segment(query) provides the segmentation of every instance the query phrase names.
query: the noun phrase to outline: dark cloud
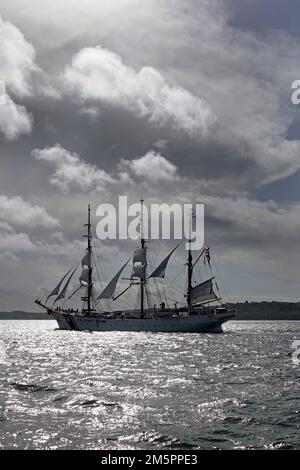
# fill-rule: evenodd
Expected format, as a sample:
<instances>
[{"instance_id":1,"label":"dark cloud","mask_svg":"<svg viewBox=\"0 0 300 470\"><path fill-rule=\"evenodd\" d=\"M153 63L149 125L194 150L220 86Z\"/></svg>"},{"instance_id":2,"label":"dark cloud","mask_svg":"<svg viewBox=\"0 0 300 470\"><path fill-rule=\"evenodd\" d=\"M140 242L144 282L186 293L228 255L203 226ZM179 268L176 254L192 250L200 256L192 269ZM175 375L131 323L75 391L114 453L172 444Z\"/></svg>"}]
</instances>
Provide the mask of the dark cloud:
<instances>
[{"instance_id":1,"label":"dark cloud","mask_svg":"<svg viewBox=\"0 0 300 470\"><path fill-rule=\"evenodd\" d=\"M23 205L17 210L27 216L25 225L0 209L2 236L0 285L5 291L13 282L19 294L5 297L5 308L30 308L38 285L48 286L83 249L82 230L88 202L92 202L95 222L95 207L102 202L117 202L118 194L128 194L131 202L139 200L142 193L147 201L184 202L206 202L206 241L213 245L223 272L236 297L262 295L260 285L263 278L268 296L277 293L292 299L297 292L292 283L299 265L298 250L299 193L297 189L300 164L300 149L297 110L290 103L290 84L297 78L300 48L290 34L297 34L297 2L289 2L290 10L282 2L256 1L169 2L158 0L104 2L102 9L95 0L66 11L64 2L52 2L36 15L37 0L0 2L4 19L15 26L10 27L28 55L28 61L18 60L1 68L11 82L9 93L16 106L23 107L24 116L32 116L31 129L16 125L9 141L2 136L0 143L0 199L8 204L20 197ZM107 272L112 273L135 244L115 242L102 244L102 254ZM63 168L35 155L34 151L54 148L58 144L66 155L76 154L79 159ZM38 205L44 225L28 219L28 212ZM213 119L203 127L203 110L206 106ZM102 173L109 176L103 188L96 184ZM78 178L78 170L86 179L86 189ZM178 265L184 263L184 253L180 252ZM290 282L290 289L282 288L282 282ZM160 253L169 248L162 243ZM73 57L85 60L78 64ZM149 164L149 155L153 157L153 165ZM0 116L7 122L4 110Z\"/></svg>"},{"instance_id":2,"label":"dark cloud","mask_svg":"<svg viewBox=\"0 0 300 470\"><path fill-rule=\"evenodd\" d=\"M300 35L300 28L298 19L300 14L300 4L296 1L285 2L281 0L228 0L232 8L232 18L231 23L232 25L242 29L247 29L261 33L265 33L269 30L280 29L288 31L291 34Z\"/></svg>"}]
</instances>

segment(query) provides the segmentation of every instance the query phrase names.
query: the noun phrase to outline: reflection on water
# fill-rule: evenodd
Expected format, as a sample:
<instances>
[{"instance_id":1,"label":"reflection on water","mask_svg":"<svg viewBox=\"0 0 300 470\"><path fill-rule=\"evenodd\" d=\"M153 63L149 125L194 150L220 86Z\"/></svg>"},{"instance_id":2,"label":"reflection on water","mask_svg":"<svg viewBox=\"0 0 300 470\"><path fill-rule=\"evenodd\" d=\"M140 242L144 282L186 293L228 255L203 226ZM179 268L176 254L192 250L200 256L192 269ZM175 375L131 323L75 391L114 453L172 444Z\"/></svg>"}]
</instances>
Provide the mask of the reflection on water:
<instances>
[{"instance_id":1,"label":"reflection on water","mask_svg":"<svg viewBox=\"0 0 300 470\"><path fill-rule=\"evenodd\" d=\"M299 397L298 392L300 368L291 361L292 342L300 338L300 322L230 322L225 328L226 332L222 335L202 334L100 333L67 332L55 330L56 324L51 321L0 321L0 448L94 449L245 448L299 448Z\"/></svg>"}]
</instances>

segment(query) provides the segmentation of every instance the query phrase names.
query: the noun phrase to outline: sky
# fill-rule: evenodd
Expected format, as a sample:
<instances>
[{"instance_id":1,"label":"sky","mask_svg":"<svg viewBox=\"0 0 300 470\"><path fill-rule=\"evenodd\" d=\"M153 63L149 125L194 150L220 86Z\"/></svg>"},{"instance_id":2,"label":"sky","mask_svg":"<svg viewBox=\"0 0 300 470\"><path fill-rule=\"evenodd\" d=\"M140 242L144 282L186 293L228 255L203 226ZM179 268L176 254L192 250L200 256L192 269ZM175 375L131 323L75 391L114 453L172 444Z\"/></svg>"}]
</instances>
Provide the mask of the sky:
<instances>
[{"instance_id":1,"label":"sky","mask_svg":"<svg viewBox=\"0 0 300 470\"><path fill-rule=\"evenodd\" d=\"M211 247L212 256L224 285L225 301L268 300L298 301L300 262L300 109L291 102L291 84L300 78L300 4L295 0L144 0L87 0L83 2L56 0L41 5L37 0L0 0L0 79L6 90L5 103L0 104L0 310L34 310L34 297L52 288L58 275L64 273L85 248L82 234L87 204L91 201L93 221L97 223L96 210L99 203L117 203L118 195L127 195L131 203L139 201L142 194L147 203L205 203L205 243ZM106 280L125 262L134 246L133 242L98 243L102 267ZM171 263L169 277L183 267L185 254L182 248ZM174 245L157 242L157 260Z\"/></svg>"}]
</instances>

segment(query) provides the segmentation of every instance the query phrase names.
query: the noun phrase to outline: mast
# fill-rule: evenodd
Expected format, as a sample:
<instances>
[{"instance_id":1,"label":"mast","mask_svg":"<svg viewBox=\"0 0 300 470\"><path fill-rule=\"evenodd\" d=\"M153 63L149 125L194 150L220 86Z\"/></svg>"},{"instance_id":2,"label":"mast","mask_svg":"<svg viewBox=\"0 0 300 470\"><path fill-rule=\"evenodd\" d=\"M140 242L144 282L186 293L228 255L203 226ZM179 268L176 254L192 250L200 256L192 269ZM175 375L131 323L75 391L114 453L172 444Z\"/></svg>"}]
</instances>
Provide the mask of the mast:
<instances>
[{"instance_id":1,"label":"mast","mask_svg":"<svg viewBox=\"0 0 300 470\"><path fill-rule=\"evenodd\" d=\"M190 312L191 308L191 297L192 285L193 265L193 258L191 248L191 236L192 224L192 220L193 214L191 214L190 227L190 233L189 246L187 264L188 274L187 272L188 277L187 296L187 303L188 309Z\"/></svg>"},{"instance_id":2,"label":"mast","mask_svg":"<svg viewBox=\"0 0 300 470\"><path fill-rule=\"evenodd\" d=\"M88 273L87 300L87 311L89 315L91 311L91 306L92 286L92 277L91 256L91 214L90 216L91 211L90 204L88 206L88 223L84 225L87 227L87 234L88 248L87 246L88 254Z\"/></svg>"},{"instance_id":3,"label":"mast","mask_svg":"<svg viewBox=\"0 0 300 470\"><path fill-rule=\"evenodd\" d=\"M191 299L192 283L193 265L193 258L192 254L191 249L189 249L188 256L187 267L188 265L188 281L187 298L188 310L192 309L191 308Z\"/></svg>"},{"instance_id":4,"label":"mast","mask_svg":"<svg viewBox=\"0 0 300 470\"><path fill-rule=\"evenodd\" d=\"M145 242L143 230L143 214L144 200L142 199L140 200L141 206L141 222L140 226L141 238L141 248L144 249L145 247ZM140 306L141 318L144 318L144 286L145 280L143 279L141 279L140 286L141 304Z\"/></svg>"}]
</instances>

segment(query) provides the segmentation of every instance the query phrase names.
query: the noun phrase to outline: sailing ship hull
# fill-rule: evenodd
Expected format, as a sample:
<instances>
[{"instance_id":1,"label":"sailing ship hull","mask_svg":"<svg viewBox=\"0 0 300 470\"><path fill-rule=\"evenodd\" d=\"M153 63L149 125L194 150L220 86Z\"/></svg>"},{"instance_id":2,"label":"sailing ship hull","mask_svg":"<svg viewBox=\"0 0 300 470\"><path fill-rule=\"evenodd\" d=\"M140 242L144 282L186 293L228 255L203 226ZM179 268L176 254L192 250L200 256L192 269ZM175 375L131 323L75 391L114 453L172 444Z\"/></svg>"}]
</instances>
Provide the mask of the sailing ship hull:
<instances>
[{"instance_id":1,"label":"sailing ship hull","mask_svg":"<svg viewBox=\"0 0 300 470\"><path fill-rule=\"evenodd\" d=\"M140 332L184 333L203 333L212 332L217 333L222 332L222 325L230 320L235 316L231 313L226 313L218 315L194 315L178 317L179 316L160 318L148 318L140 319L136 318L130 319L115 319L97 318L97 315L87 316L54 312L53 316L56 320L60 329L64 330L83 331L92 331L105 332L109 331Z\"/></svg>"}]
</instances>

